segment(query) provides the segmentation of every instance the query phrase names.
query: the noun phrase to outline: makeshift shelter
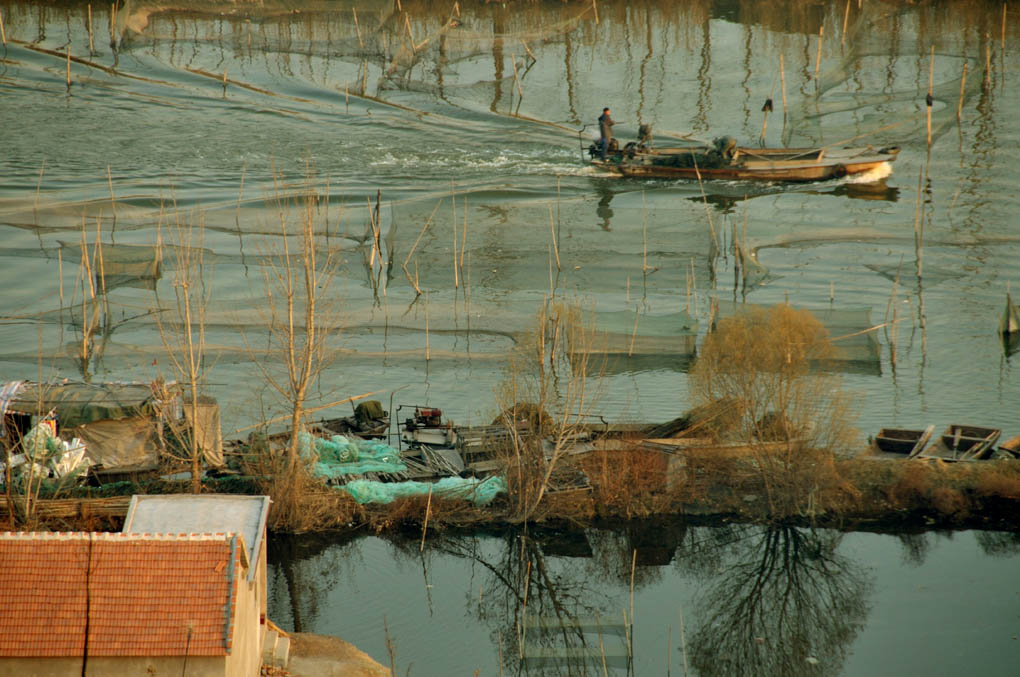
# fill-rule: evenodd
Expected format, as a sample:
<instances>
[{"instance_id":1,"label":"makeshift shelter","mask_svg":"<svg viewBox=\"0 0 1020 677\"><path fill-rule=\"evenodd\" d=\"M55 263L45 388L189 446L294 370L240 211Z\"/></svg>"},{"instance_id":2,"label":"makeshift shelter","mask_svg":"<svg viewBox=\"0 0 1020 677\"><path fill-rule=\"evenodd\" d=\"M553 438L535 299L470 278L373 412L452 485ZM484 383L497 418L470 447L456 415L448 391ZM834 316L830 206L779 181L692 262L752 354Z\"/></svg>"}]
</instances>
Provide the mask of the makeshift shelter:
<instances>
[{"instance_id":1,"label":"makeshift shelter","mask_svg":"<svg viewBox=\"0 0 1020 677\"><path fill-rule=\"evenodd\" d=\"M8 446L12 445L40 420L55 419L57 435L65 439L79 438L85 443L88 457L93 464L101 465L106 473L136 473L157 469L168 426L194 431L207 465L217 467L223 465L222 439L219 427L219 411L215 399L199 396L197 421L191 421L191 407L184 399L180 388L172 384L164 387L170 401L159 400L150 384L128 383L111 383L99 384L63 382L59 383L9 383L2 389L8 396L0 405L4 418L4 429L8 434Z\"/></svg>"}]
</instances>

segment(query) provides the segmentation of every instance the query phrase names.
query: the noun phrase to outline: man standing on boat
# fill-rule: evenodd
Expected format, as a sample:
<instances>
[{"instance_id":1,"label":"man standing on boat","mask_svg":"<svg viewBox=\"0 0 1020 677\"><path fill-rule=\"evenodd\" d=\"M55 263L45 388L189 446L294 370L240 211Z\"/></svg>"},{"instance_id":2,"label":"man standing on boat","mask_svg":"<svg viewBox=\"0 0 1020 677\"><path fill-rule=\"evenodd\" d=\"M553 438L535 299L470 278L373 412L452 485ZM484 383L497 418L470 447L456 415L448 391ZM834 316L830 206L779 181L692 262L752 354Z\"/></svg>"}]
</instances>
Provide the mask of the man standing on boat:
<instances>
[{"instance_id":1,"label":"man standing on boat","mask_svg":"<svg viewBox=\"0 0 1020 677\"><path fill-rule=\"evenodd\" d=\"M602 115L598 118L600 129L601 158L602 162L606 162L606 156L609 144L612 138L612 127L615 123L610 116L610 107L603 108Z\"/></svg>"}]
</instances>

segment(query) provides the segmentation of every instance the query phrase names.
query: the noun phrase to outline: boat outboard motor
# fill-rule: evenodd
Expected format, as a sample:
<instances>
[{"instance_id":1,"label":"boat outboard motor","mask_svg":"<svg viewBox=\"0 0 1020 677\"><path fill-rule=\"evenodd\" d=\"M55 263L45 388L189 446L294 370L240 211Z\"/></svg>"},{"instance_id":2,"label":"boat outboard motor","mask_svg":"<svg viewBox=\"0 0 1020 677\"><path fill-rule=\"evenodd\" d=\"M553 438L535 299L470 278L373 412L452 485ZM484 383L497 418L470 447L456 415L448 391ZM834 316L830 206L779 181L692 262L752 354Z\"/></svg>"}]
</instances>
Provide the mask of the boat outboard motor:
<instances>
[{"instance_id":1,"label":"boat outboard motor","mask_svg":"<svg viewBox=\"0 0 1020 677\"><path fill-rule=\"evenodd\" d=\"M651 124L641 124L638 129L638 144L642 146L650 146L653 138Z\"/></svg>"},{"instance_id":2,"label":"boat outboard motor","mask_svg":"<svg viewBox=\"0 0 1020 677\"><path fill-rule=\"evenodd\" d=\"M734 158L737 145L736 139L730 136L723 136L714 139L713 144L721 157L728 161L732 160Z\"/></svg>"}]
</instances>

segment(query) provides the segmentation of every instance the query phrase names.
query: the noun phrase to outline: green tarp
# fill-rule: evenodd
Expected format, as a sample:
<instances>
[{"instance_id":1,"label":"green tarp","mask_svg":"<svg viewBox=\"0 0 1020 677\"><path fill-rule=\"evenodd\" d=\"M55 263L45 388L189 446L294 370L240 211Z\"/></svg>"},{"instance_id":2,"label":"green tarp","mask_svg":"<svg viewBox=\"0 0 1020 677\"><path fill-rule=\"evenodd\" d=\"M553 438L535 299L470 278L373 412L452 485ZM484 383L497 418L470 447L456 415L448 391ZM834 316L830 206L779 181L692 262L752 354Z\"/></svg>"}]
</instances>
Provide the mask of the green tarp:
<instances>
[{"instance_id":1,"label":"green tarp","mask_svg":"<svg viewBox=\"0 0 1020 677\"><path fill-rule=\"evenodd\" d=\"M86 384L82 383L50 384L25 383L20 389L16 396L8 402L7 411L33 416L44 416L51 410L55 412L59 424L63 429L105 420L115 420L152 414L149 402L152 397L152 388L147 384Z\"/></svg>"},{"instance_id":2,"label":"green tarp","mask_svg":"<svg viewBox=\"0 0 1020 677\"><path fill-rule=\"evenodd\" d=\"M392 474L406 472L407 468L398 451L385 443L371 440L351 439L341 435L334 435L328 440L305 433L299 433L299 452L302 458L314 462L313 475L333 480L348 475L360 475L370 472L388 473Z\"/></svg>"},{"instance_id":3,"label":"green tarp","mask_svg":"<svg viewBox=\"0 0 1020 677\"><path fill-rule=\"evenodd\" d=\"M499 475L484 479L452 477L442 479L434 483L409 481L388 483L368 480L357 480L349 482L339 488L350 494L359 504L374 503L388 504L398 499L403 498L428 495L430 491L435 496L447 499L463 499L478 505L488 505L499 493L505 493L507 489L505 479Z\"/></svg>"}]
</instances>

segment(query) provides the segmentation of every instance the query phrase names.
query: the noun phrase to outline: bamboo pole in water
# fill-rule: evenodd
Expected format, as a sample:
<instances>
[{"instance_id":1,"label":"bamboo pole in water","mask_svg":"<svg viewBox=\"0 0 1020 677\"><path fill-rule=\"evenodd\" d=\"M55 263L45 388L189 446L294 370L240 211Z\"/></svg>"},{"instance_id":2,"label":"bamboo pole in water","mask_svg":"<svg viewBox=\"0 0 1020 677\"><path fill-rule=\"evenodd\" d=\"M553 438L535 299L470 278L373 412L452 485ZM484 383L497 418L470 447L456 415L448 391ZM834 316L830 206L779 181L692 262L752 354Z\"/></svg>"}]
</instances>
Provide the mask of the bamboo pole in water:
<instances>
[{"instance_id":1,"label":"bamboo pole in water","mask_svg":"<svg viewBox=\"0 0 1020 677\"><path fill-rule=\"evenodd\" d=\"M1001 33L1000 52L1000 71L1002 76L1002 80L1003 87L1005 82L1005 59L1006 43L1005 45L1006 28L1007 3L1003 2L1003 7Z\"/></svg>"},{"instance_id":2,"label":"bamboo pole in water","mask_svg":"<svg viewBox=\"0 0 1020 677\"><path fill-rule=\"evenodd\" d=\"M519 78L518 71L516 64L516 58L512 57L512 62L514 77L519 96L518 106L523 98L523 92L521 83Z\"/></svg>"},{"instance_id":3,"label":"bamboo pole in water","mask_svg":"<svg viewBox=\"0 0 1020 677\"><path fill-rule=\"evenodd\" d=\"M117 41L116 20L117 22L117 5L115 1L111 5L109 25L110 35L110 46L112 49L116 49Z\"/></svg>"},{"instance_id":4,"label":"bamboo pole in water","mask_svg":"<svg viewBox=\"0 0 1020 677\"><path fill-rule=\"evenodd\" d=\"M432 486L430 486L424 520L420 548L420 552L423 552L425 543L427 528L430 512L432 492Z\"/></svg>"},{"instance_id":5,"label":"bamboo pole in water","mask_svg":"<svg viewBox=\"0 0 1020 677\"><path fill-rule=\"evenodd\" d=\"M464 259L466 247L466 243L468 223L468 198L466 193L463 200L463 212L464 212L462 228L462 237L459 264L462 279L466 286L466 280L464 276Z\"/></svg>"},{"instance_id":6,"label":"bamboo pole in water","mask_svg":"<svg viewBox=\"0 0 1020 677\"><path fill-rule=\"evenodd\" d=\"M960 92L956 116L959 124L962 120L962 108L964 99L965 85L967 73L967 62L965 61L963 65L960 88Z\"/></svg>"},{"instance_id":7,"label":"bamboo pole in water","mask_svg":"<svg viewBox=\"0 0 1020 677\"><path fill-rule=\"evenodd\" d=\"M71 86L70 65L70 44L68 44L66 50L66 85L69 90Z\"/></svg>"},{"instance_id":8,"label":"bamboo pole in water","mask_svg":"<svg viewBox=\"0 0 1020 677\"><path fill-rule=\"evenodd\" d=\"M596 623L599 641L599 646L603 672L603 677L608 677L608 670L606 657L599 613L596 608L595 615Z\"/></svg>"},{"instance_id":9,"label":"bamboo pole in water","mask_svg":"<svg viewBox=\"0 0 1020 677\"><path fill-rule=\"evenodd\" d=\"M523 39L520 40L527 54L531 57L533 61L537 62L537 58L527 44Z\"/></svg>"},{"instance_id":10,"label":"bamboo pole in water","mask_svg":"<svg viewBox=\"0 0 1020 677\"><path fill-rule=\"evenodd\" d=\"M933 101L933 81L934 59L934 44L930 47L929 70L929 85L926 100L926 115L927 137L927 145L930 146L932 142L931 121L931 117Z\"/></svg>"},{"instance_id":11,"label":"bamboo pole in water","mask_svg":"<svg viewBox=\"0 0 1020 677\"><path fill-rule=\"evenodd\" d=\"M645 190L642 190L642 249L643 261L642 270L644 274L648 269L647 262L647 246L646 223Z\"/></svg>"},{"instance_id":12,"label":"bamboo pole in water","mask_svg":"<svg viewBox=\"0 0 1020 677\"><path fill-rule=\"evenodd\" d=\"M87 7L87 25L89 40L89 49L90 57L94 52L94 44L93 27L92 14L91 3Z\"/></svg>"},{"instance_id":13,"label":"bamboo pole in water","mask_svg":"<svg viewBox=\"0 0 1020 677\"><path fill-rule=\"evenodd\" d=\"M417 281L418 277L417 272L417 261L415 261L415 277L412 279L408 270L407 265L410 261L417 247L430 224L436 212L441 204L441 199L436 205L409 251L404 263L401 265L409 281L415 289L418 295L422 293Z\"/></svg>"},{"instance_id":14,"label":"bamboo pole in water","mask_svg":"<svg viewBox=\"0 0 1020 677\"><path fill-rule=\"evenodd\" d=\"M990 35L986 32L985 36L986 40L985 59L985 68L984 83L987 87L990 83L990 58L991 54L990 49Z\"/></svg>"},{"instance_id":15,"label":"bamboo pole in water","mask_svg":"<svg viewBox=\"0 0 1020 677\"><path fill-rule=\"evenodd\" d=\"M628 647L629 656L633 659L633 630L634 608L634 586L636 563L636 549L632 549L632 563L630 581L630 598L629 602L630 610L630 633Z\"/></svg>"},{"instance_id":16,"label":"bamboo pole in water","mask_svg":"<svg viewBox=\"0 0 1020 677\"><path fill-rule=\"evenodd\" d=\"M364 47L363 43L356 7L352 8L353 14L353 18L360 47Z\"/></svg>"},{"instance_id":17,"label":"bamboo pole in water","mask_svg":"<svg viewBox=\"0 0 1020 677\"><path fill-rule=\"evenodd\" d=\"M6 38L3 21L2 12L0 10L0 40L2 40L3 45L6 45Z\"/></svg>"},{"instance_id":18,"label":"bamboo pole in water","mask_svg":"<svg viewBox=\"0 0 1020 677\"><path fill-rule=\"evenodd\" d=\"M847 0L846 5L843 22L842 28L841 41L841 47L845 44L846 35L850 10L850 0Z\"/></svg>"},{"instance_id":19,"label":"bamboo pole in water","mask_svg":"<svg viewBox=\"0 0 1020 677\"><path fill-rule=\"evenodd\" d=\"M682 607L682 605L679 609L681 640L681 649L683 665L683 669L685 677L688 673L687 655Z\"/></svg>"},{"instance_id":20,"label":"bamboo pole in water","mask_svg":"<svg viewBox=\"0 0 1020 677\"><path fill-rule=\"evenodd\" d=\"M817 50L814 72L814 80L817 86L819 72L823 38L824 32L824 24L819 27Z\"/></svg>"},{"instance_id":21,"label":"bamboo pole in water","mask_svg":"<svg viewBox=\"0 0 1020 677\"><path fill-rule=\"evenodd\" d=\"M784 136L785 134L786 123L787 117L787 101L785 79L784 56L781 52L780 55L780 68L781 92L783 107L783 118L784 124L783 123Z\"/></svg>"},{"instance_id":22,"label":"bamboo pole in water","mask_svg":"<svg viewBox=\"0 0 1020 677\"><path fill-rule=\"evenodd\" d=\"M45 168L45 157L44 157L41 164L38 182L37 183L37 189L35 195L34 205L33 209L36 225L38 225L38 218L37 214L40 191Z\"/></svg>"},{"instance_id":23,"label":"bamboo pole in water","mask_svg":"<svg viewBox=\"0 0 1020 677\"><path fill-rule=\"evenodd\" d=\"M597 7L597 0L592 0L592 6L594 11L595 23L597 25L599 25L599 19Z\"/></svg>"},{"instance_id":24,"label":"bamboo pole in water","mask_svg":"<svg viewBox=\"0 0 1020 677\"><path fill-rule=\"evenodd\" d=\"M556 265L558 272L562 271L561 262L556 239L555 226L551 204L549 206L549 218L552 248L555 255Z\"/></svg>"},{"instance_id":25,"label":"bamboo pole in water","mask_svg":"<svg viewBox=\"0 0 1020 677\"><path fill-rule=\"evenodd\" d=\"M114 226L116 225L117 215L116 206L116 202L112 180L112 176L109 164L107 166L108 182L111 198L111 206L113 213Z\"/></svg>"},{"instance_id":26,"label":"bamboo pole in water","mask_svg":"<svg viewBox=\"0 0 1020 677\"><path fill-rule=\"evenodd\" d=\"M453 181L451 181L451 196L453 216L452 235L452 242L454 281L455 289L459 288L458 255L457 250L458 246L457 227L457 215L455 191Z\"/></svg>"}]
</instances>

